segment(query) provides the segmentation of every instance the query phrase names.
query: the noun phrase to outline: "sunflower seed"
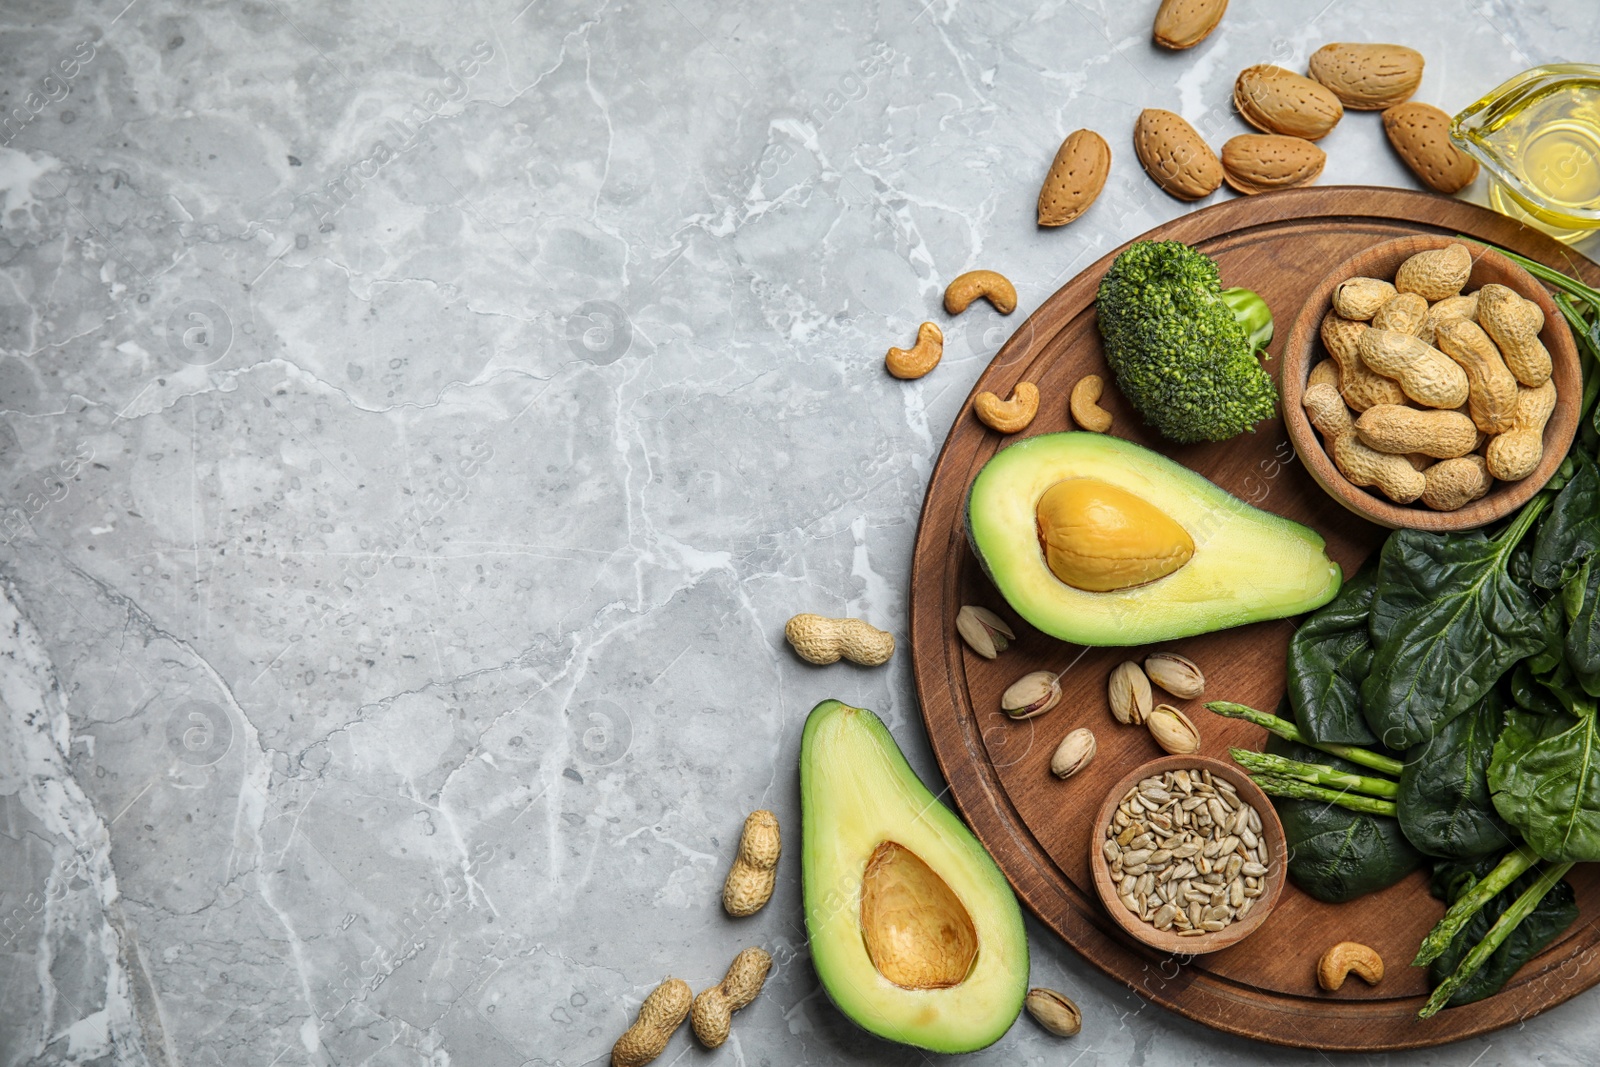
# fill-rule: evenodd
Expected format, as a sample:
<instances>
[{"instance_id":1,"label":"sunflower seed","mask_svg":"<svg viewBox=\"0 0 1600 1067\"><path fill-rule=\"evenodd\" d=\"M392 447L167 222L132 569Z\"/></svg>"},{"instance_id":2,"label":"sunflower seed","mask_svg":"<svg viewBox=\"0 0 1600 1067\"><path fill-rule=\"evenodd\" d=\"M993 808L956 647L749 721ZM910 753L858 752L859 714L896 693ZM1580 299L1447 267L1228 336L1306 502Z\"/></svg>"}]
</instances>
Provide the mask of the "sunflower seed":
<instances>
[{"instance_id":1,"label":"sunflower seed","mask_svg":"<svg viewBox=\"0 0 1600 1067\"><path fill-rule=\"evenodd\" d=\"M1219 930L1239 918L1262 892L1268 865L1263 858L1264 843L1252 824L1260 815L1225 782L1206 771L1180 770L1146 778L1125 792L1115 816L1105 827L1101 850L1115 881L1120 901L1144 922L1188 936Z\"/></svg>"}]
</instances>

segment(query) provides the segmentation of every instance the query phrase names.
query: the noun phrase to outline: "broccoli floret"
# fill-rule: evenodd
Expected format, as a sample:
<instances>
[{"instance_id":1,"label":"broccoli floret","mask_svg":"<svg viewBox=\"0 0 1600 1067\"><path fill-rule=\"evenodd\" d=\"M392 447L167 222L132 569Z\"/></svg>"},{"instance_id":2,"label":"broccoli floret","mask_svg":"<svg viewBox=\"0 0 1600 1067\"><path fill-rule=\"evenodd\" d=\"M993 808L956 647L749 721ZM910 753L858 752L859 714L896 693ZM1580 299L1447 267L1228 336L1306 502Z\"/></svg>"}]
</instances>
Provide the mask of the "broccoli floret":
<instances>
[{"instance_id":1,"label":"broccoli floret","mask_svg":"<svg viewBox=\"0 0 1600 1067\"><path fill-rule=\"evenodd\" d=\"M1262 298L1248 289L1221 289L1218 268L1211 258L1178 241L1138 241L1118 256L1102 280L1097 294L1097 312L1106 358L1124 395L1163 436L1180 443L1223 440L1237 435L1274 414L1278 398L1274 384L1256 356L1272 337L1272 315Z\"/></svg>"}]
</instances>

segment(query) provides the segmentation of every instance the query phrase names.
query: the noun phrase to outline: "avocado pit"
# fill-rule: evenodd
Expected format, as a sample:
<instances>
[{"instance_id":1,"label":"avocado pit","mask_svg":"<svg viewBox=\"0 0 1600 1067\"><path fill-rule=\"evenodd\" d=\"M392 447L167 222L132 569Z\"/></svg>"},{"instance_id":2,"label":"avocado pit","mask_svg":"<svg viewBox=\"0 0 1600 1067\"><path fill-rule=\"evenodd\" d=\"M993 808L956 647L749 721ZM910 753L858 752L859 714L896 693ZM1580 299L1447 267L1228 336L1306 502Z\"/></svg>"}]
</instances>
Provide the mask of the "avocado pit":
<instances>
[{"instance_id":1,"label":"avocado pit","mask_svg":"<svg viewBox=\"0 0 1600 1067\"><path fill-rule=\"evenodd\" d=\"M1193 539L1182 525L1150 502L1126 490L1097 478L1077 477L1061 480L1045 491L1036 505L1037 535L1050 572L1064 584L1092 593L1113 591L1145 584L1172 574L1188 563L1196 551Z\"/></svg>"},{"instance_id":2,"label":"avocado pit","mask_svg":"<svg viewBox=\"0 0 1600 1067\"><path fill-rule=\"evenodd\" d=\"M861 929L870 960L880 974L895 985L912 990L944 989L960 984L969 975L978 952L978 936L971 916L946 881L913 851L893 841L884 841L875 848L864 869L861 897Z\"/></svg>"}]
</instances>

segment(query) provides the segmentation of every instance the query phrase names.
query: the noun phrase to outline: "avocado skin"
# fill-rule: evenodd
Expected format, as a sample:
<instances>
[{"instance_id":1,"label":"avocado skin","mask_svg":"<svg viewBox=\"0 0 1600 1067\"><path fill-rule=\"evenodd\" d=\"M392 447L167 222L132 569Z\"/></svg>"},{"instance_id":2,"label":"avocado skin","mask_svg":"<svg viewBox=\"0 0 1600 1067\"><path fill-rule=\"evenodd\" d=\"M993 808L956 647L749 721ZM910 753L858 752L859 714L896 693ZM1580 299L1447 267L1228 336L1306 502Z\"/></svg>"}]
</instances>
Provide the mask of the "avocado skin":
<instances>
[{"instance_id":1,"label":"avocado skin","mask_svg":"<svg viewBox=\"0 0 1600 1067\"><path fill-rule=\"evenodd\" d=\"M813 965L831 1002L858 1027L888 1040L939 1053L973 1052L999 1040L1020 1013L1027 988L1028 953L1020 906L999 868L968 828L926 788L910 767L886 726L873 712L825 699L809 714L801 743L802 873L805 918ZM865 951L860 928L860 882L872 850L887 839L909 848L946 880L968 910L979 934L979 953L965 982L948 989L908 990L891 984L876 971ZM872 803L862 803L861 790L873 790Z\"/></svg>"},{"instance_id":2,"label":"avocado skin","mask_svg":"<svg viewBox=\"0 0 1600 1067\"><path fill-rule=\"evenodd\" d=\"M1311 611L1333 599L1342 584L1342 571L1326 554L1322 537L1306 526L1249 505L1177 462L1136 444L1104 434L1067 432L1039 435L1008 446L991 458L974 479L963 510L967 540L982 570L1018 615L1037 629L1061 640L1090 647L1143 645ZM1065 477L1097 477L1145 497L1187 528L1198 546L1194 558L1172 574L1140 586L1108 593L1090 593L1065 585L1050 572L1039 547L1033 505L1046 488Z\"/></svg>"}]
</instances>

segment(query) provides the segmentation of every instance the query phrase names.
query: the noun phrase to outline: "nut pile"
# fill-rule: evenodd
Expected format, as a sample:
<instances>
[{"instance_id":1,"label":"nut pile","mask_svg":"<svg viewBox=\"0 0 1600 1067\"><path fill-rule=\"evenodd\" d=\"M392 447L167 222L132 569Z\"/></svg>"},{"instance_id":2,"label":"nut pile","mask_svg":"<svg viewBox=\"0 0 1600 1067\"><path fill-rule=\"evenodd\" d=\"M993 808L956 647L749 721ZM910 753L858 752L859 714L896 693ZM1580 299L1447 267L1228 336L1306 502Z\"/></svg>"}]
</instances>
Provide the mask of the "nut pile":
<instances>
[{"instance_id":1,"label":"nut pile","mask_svg":"<svg viewBox=\"0 0 1600 1067\"><path fill-rule=\"evenodd\" d=\"M1504 285L1492 284L1463 295L1474 262L1466 245L1455 244L1414 254L1399 267L1394 280L1353 277L1338 284L1319 332L1330 359L1313 366L1302 402L1337 468L1353 485L1376 488L1397 504L1421 503L1436 511L1453 511L1487 494L1496 480L1515 481L1532 474L1543 456L1542 433L1556 405L1551 359L1538 336L1545 320L1539 306Z\"/></svg>"},{"instance_id":2,"label":"nut pile","mask_svg":"<svg viewBox=\"0 0 1600 1067\"><path fill-rule=\"evenodd\" d=\"M1102 851L1123 906L1160 931L1176 930L1181 937L1217 932L1247 915L1264 890L1271 861L1258 812L1239 797L1231 784L1205 770L1180 769L1144 779L1126 793L1105 832Z\"/></svg>"},{"instance_id":3,"label":"nut pile","mask_svg":"<svg viewBox=\"0 0 1600 1067\"><path fill-rule=\"evenodd\" d=\"M1108 700L1113 717L1123 724L1145 726L1155 741L1170 754L1180 755L1198 752L1202 743L1195 724L1179 709L1169 704L1154 704L1152 682L1180 699L1197 698L1204 692L1205 676L1192 660L1174 653L1155 653L1146 658L1143 669L1137 662L1127 661L1114 668L1108 680Z\"/></svg>"}]
</instances>

